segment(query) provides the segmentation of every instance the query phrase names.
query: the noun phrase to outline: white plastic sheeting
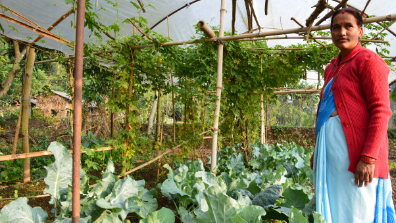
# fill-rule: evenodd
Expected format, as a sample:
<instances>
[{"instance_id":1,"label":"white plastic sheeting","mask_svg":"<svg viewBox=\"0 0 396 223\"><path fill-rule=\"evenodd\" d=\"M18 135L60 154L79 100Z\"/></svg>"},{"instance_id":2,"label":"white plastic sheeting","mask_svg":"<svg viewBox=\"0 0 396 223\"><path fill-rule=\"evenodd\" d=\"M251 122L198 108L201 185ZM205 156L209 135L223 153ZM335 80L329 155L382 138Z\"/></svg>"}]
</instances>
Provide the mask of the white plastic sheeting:
<instances>
[{"instance_id":1,"label":"white plastic sheeting","mask_svg":"<svg viewBox=\"0 0 396 223\"><path fill-rule=\"evenodd\" d=\"M265 0L252 0L255 11L261 26L285 29L299 27L296 23L289 18L295 17L299 22L305 25L305 21L314 9L312 6L316 4L318 0L269 0L268 16L264 14ZM198 21L203 20L210 24L215 26L219 24L220 16L220 0L202 0L181 10L169 18L171 38L176 41L191 39L195 34L194 26ZM141 0L145 5L146 13L140 12L133 7L129 0L112 0L119 3L118 20L122 27L119 35L132 35L133 26L129 23L121 23L127 18L142 16L147 19L150 27L175 10L187 4L193 0ZM67 5L64 0L0 0L1 3L43 27L47 28L61 16L71 9L71 5ZM4 34L10 37L27 41L33 41L39 34L0 18L0 22L5 30ZM90 0L100 15L101 22L106 25L114 24L117 18L117 10L105 0ZM384 15L396 13L396 0L377 0L371 2L366 10L369 15ZM70 41L75 40L75 32L72 27L76 16L72 14L55 28L52 32ZM244 0L238 0L237 4L236 21L236 32L241 33L247 31L247 20ZM73 50L64 44L44 37L45 43L37 43L45 47L60 50L68 54L74 54ZM226 31L231 31L232 11L232 0L227 0ZM278 44L286 46L291 44L302 43L302 40L289 40L270 40L268 45L273 46ZM389 33L386 39L393 45L389 48L391 56L396 56L396 37ZM166 20L153 29L167 37L168 31ZM364 8L367 0L351 0L347 2L360 9ZM85 41L98 41L94 38L88 36L92 35L87 27L85 33ZM6 11L6 15L22 20ZM328 0L333 7L339 3ZM328 12L327 8L319 17L323 16ZM396 30L396 23L389 28ZM257 28L255 20L253 20L253 28ZM104 40L109 39L103 33ZM389 78L393 80L395 78L392 74ZM265 28L264 27L264 32L272 29ZM148 6L149 2L154 8ZM329 23L329 19L323 23ZM102 10L101 6L107 10Z\"/></svg>"},{"instance_id":2,"label":"white plastic sheeting","mask_svg":"<svg viewBox=\"0 0 396 223\"><path fill-rule=\"evenodd\" d=\"M285 28L283 29L299 27L296 23L289 18L295 17L300 23L305 24L305 20L311 14L314 8L310 8L317 3L317 0L269 0L269 8L267 17L264 13L265 0L253 0L253 4L257 16L261 26L266 27ZM171 38L175 40L187 40L194 36L194 31L193 26L200 20L204 20L211 25L218 25L220 13L220 0L201 0L169 17ZM71 9L71 5L66 5L64 0L1 0L0 2L11 9L21 14L45 28L47 28L62 15ZM129 0L112 0L119 3L118 19L122 27L119 35L131 35L133 29L131 24L127 23L122 24L123 19L139 16L145 17L148 21L150 27L166 16L170 13L191 1L192 0L141 0L146 6L146 13L138 12L132 5ZM116 22L117 14L116 9L104 0L98 0L98 8L95 0L90 1L98 11L100 15L102 23L109 25ZM379 15L394 14L396 7L396 1L382 0L371 1L366 11L368 14ZM0 21L6 31L5 34L11 37L30 41L28 37L35 38L37 34L27 29L1 19ZM71 26L74 21L74 15L71 15L55 28L53 32L70 41L74 40L75 33ZM244 0L237 1L236 26L237 33L241 33L247 31L247 21ZM73 54L71 48L61 43L49 39L45 37L45 44L38 43L49 48L57 49L69 54ZM228 0L227 4L226 25L225 30L231 30L231 11L232 1ZM287 45L298 42L302 42L302 40L273 40L268 42L272 45L278 44ZM167 36L167 20L158 25L154 30ZM348 3L358 8L363 9L366 3L366 0L350 0ZM388 35L387 40L392 42L391 55L396 55L396 41L394 36ZM90 32L86 27L85 34L86 41L96 41L93 39L89 39ZM5 12L6 15L19 19L9 12ZM329 0L329 4L336 6L336 2ZM325 10L320 16L322 17L329 10ZM109 11L100 10L100 6L105 8ZM18 31L14 31L10 26L15 27ZM156 8L149 7L148 2ZM252 25L257 28L255 20ZM396 29L396 23L391 28ZM109 38L103 34L105 40Z\"/></svg>"}]
</instances>

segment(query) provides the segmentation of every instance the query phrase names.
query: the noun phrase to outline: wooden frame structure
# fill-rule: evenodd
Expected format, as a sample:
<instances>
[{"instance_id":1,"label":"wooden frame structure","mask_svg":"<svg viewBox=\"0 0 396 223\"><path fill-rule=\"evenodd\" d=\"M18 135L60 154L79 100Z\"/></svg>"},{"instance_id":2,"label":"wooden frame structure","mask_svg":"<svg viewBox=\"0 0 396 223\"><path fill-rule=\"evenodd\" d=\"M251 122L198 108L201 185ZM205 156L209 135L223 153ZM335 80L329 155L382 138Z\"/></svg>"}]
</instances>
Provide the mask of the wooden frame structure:
<instances>
[{"instance_id":1,"label":"wooden frame structure","mask_svg":"<svg viewBox=\"0 0 396 223\"><path fill-rule=\"evenodd\" d=\"M85 153L81 149L81 127L82 105L82 90L83 54L84 32L85 4L85 0L78 0L77 9L72 9L55 22L52 27L45 29L32 22L33 25L25 23L0 13L0 17L6 20L14 23L38 33L40 35L29 45L33 45L44 36L65 44L71 47L74 47L71 42L51 33L51 29L76 10L77 10L77 27L76 34L75 55L64 59L70 59L75 58L74 98L74 116L73 124L74 128L73 135L73 155L72 210L72 222L79 222L80 214L80 165L81 153ZM212 158L211 169L213 170L216 165L218 129L221 102L222 82L223 51L224 45L224 41L244 41L243 39L264 37L296 33L305 33L309 34L312 31L325 30L330 28L330 24L322 25L313 26L291 29L278 30L265 32L252 33L230 36L224 36L225 17L226 9L226 0L221 0L220 21L220 29L219 36L211 36L211 38L195 40L178 41L162 43L161 46L168 46L190 44L206 42L218 42L218 60L217 71L216 94L216 106L214 114L214 120L212 142ZM53 154L44 150L44 152L17 154L0 157L0 160L27 159L34 157ZM395 14L364 19L364 23L388 21L396 20L396 14ZM178 148L188 142L185 142L173 148L166 151L150 161L130 171L125 172L123 176L158 160L163 156L169 153L174 149ZM289 94L293 93L306 94L318 93L320 91L316 89L305 90L284 90L275 92L275 94ZM154 44L148 44L131 47L136 50L154 46ZM131 19L131 23L145 36L154 42L156 41L140 30ZM57 59L34 62L36 64L53 62ZM95 150L100 151L112 150L111 146ZM106 52L95 52L94 55L99 55ZM346 0L342 0L342 4L346 3ZM265 105L261 104L262 110ZM265 130L262 128L262 135ZM195 0L192 4L200 0ZM262 104L264 99L261 97ZM254 16L257 23L257 18ZM207 132L202 132L201 135Z\"/></svg>"}]
</instances>

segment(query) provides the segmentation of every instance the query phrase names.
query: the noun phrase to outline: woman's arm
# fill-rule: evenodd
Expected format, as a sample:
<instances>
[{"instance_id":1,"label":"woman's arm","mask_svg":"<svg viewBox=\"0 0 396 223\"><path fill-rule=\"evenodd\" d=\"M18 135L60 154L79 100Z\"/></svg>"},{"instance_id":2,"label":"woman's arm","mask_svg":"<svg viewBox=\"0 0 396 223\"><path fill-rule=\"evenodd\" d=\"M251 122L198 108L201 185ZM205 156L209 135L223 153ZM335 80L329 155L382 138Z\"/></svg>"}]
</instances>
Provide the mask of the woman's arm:
<instances>
[{"instance_id":1,"label":"woman's arm","mask_svg":"<svg viewBox=\"0 0 396 223\"><path fill-rule=\"evenodd\" d=\"M389 96L388 74L390 70L386 64L382 59L375 55L373 57L366 60L363 65L360 74L360 78L364 93L367 99L369 114L370 116L366 141L361 154L361 159L357 165L355 173L355 185L362 187L363 185L363 181L366 187L372 182L374 173L376 159L377 159L381 147L386 139L389 118L391 117L392 113L390 109Z\"/></svg>"},{"instance_id":2,"label":"woman's arm","mask_svg":"<svg viewBox=\"0 0 396 223\"><path fill-rule=\"evenodd\" d=\"M361 68L360 74L360 78L364 93L367 100L369 113L370 116L366 141L361 154L373 158L377 160L380 149L386 139L389 118L392 116L392 112L390 108L389 97L389 90L388 77L390 69L384 61L379 56L375 55L365 61Z\"/></svg>"}]
</instances>

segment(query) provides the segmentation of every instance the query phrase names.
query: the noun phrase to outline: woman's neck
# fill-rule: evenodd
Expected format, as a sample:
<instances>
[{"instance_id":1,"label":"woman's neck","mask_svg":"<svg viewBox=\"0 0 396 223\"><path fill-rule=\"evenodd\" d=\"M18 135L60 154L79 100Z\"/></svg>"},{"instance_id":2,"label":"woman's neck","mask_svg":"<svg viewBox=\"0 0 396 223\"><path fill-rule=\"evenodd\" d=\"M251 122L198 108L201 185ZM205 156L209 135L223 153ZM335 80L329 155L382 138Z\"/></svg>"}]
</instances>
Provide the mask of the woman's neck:
<instances>
[{"instance_id":1,"label":"woman's neck","mask_svg":"<svg viewBox=\"0 0 396 223\"><path fill-rule=\"evenodd\" d=\"M344 62L344 60L348 55L357 45L356 43L355 47L354 47L351 49L347 49L341 50L340 54L341 52L341 58L339 63L341 63L343 60Z\"/></svg>"},{"instance_id":2,"label":"woman's neck","mask_svg":"<svg viewBox=\"0 0 396 223\"><path fill-rule=\"evenodd\" d=\"M349 49L351 50L345 50L341 51L341 58L339 62L340 63L344 60L353 49Z\"/></svg>"}]
</instances>

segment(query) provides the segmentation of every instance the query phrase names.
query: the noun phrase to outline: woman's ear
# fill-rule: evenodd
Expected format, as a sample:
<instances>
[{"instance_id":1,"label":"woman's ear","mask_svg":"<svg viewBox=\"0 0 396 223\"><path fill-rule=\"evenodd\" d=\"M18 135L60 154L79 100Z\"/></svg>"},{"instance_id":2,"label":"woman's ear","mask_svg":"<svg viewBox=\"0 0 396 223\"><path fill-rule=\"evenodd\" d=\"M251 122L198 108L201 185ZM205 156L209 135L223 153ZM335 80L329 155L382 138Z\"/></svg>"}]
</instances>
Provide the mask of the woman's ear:
<instances>
[{"instance_id":1,"label":"woman's ear","mask_svg":"<svg viewBox=\"0 0 396 223\"><path fill-rule=\"evenodd\" d=\"M360 26L359 29L359 38L360 40L363 36L363 26Z\"/></svg>"}]
</instances>

